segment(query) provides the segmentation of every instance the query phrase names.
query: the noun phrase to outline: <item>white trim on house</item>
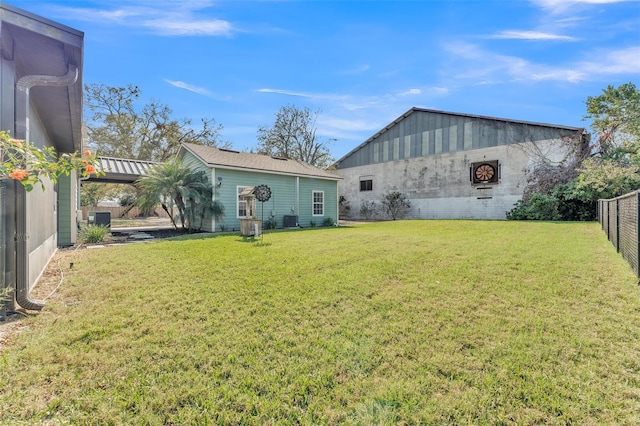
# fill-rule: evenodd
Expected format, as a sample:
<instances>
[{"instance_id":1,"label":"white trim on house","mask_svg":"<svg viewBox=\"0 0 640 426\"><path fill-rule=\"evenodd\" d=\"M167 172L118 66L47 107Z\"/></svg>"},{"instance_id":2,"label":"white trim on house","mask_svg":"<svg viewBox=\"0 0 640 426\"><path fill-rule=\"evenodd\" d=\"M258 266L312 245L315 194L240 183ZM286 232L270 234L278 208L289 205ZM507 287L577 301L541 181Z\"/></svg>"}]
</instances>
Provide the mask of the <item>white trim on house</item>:
<instances>
[{"instance_id":1,"label":"white trim on house","mask_svg":"<svg viewBox=\"0 0 640 426\"><path fill-rule=\"evenodd\" d=\"M325 207L324 192L324 191L313 190L312 193L312 215L313 217L317 217L324 216ZM316 194L321 194L322 198L323 199L319 202L316 201ZM322 211L321 213L316 213L316 205L318 205L321 207Z\"/></svg>"}]
</instances>

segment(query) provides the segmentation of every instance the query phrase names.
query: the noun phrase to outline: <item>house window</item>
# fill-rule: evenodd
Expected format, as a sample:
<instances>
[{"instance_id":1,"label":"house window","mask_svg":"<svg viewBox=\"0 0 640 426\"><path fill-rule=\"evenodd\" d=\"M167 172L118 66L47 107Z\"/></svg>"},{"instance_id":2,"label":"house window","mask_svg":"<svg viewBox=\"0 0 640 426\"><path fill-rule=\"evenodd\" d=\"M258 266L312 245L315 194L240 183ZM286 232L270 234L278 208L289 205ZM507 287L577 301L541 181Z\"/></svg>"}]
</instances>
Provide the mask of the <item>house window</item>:
<instances>
[{"instance_id":1,"label":"house window","mask_svg":"<svg viewBox=\"0 0 640 426\"><path fill-rule=\"evenodd\" d=\"M239 196L246 187L244 186L238 186L237 189L237 217L240 218L246 218L247 216L247 203L246 199L241 199Z\"/></svg>"},{"instance_id":2,"label":"house window","mask_svg":"<svg viewBox=\"0 0 640 426\"><path fill-rule=\"evenodd\" d=\"M372 179L367 179L365 180L360 180L360 191L372 191Z\"/></svg>"},{"instance_id":3,"label":"house window","mask_svg":"<svg viewBox=\"0 0 640 426\"><path fill-rule=\"evenodd\" d=\"M324 214L324 192L322 191L313 191L313 216L323 216Z\"/></svg>"}]
</instances>

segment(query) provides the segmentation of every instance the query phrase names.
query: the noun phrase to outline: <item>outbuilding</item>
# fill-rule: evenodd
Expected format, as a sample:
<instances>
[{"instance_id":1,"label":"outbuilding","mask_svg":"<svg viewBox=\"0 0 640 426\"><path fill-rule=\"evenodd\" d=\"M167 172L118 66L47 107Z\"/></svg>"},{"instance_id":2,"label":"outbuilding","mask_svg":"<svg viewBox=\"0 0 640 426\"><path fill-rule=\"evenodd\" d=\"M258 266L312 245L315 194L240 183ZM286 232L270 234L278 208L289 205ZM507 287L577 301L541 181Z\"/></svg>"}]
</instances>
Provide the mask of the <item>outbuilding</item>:
<instances>
[{"instance_id":1,"label":"outbuilding","mask_svg":"<svg viewBox=\"0 0 640 426\"><path fill-rule=\"evenodd\" d=\"M349 217L356 219L369 219L384 216L380 209L381 201L386 193L397 192L404 194L411 204L407 217L429 219L504 219L507 213L523 195L529 174L534 172L539 165L559 166L568 162L588 148L589 134L582 128L441 111L414 107L388 125L336 162L337 173L344 179L339 184L339 194L342 200L350 206Z\"/></svg>"},{"instance_id":2,"label":"outbuilding","mask_svg":"<svg viewBox=\"0 0 640 426\"><path fill-rule=\"evenodd\" d=\"M237 231L241 229L241 220L257 218L264 221L262 227L307 227L320 226L338 223L338 175L297 160L186 143L181 146L177 156L190 167L205 171L214 189L214 199L224 206L224 218L217 222L214 217L207 219L203 225L202 230L210 232L221 231ZM253 197L255 188L266 188L269 192L268 197Z\"/></svg>"}]
</instances>

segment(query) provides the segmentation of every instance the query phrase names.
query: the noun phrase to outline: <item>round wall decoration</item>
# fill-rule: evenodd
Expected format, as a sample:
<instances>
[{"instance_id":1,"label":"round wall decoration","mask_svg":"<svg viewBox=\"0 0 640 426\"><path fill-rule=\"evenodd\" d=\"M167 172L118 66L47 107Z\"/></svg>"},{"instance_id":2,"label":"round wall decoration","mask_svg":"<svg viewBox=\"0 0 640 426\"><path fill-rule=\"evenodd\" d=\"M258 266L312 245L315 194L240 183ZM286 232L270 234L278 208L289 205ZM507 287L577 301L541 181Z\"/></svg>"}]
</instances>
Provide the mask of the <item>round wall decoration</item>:
<instances>
[{"instance_id":1,"label":"round wall decoration","mask_svg":"<svg viewBox=\"0 0 640 426\"><path fill-rule=\"evenodd\" d=\"M485 163L475 168L475 180L483 182L490 182L495 175L496 171L494 167L491 164Z\"/></svg>"},{"instance_id":2,"label":"round wall decoration","mask_svg":"<svg viewBox=\"0 0 640 426\"><path fill-rule=\"evenodd\" d=\"M262 184L257 186L256 187L254 193L255 196L258 201L263 202L268 201L271 197L272 194L270 188L266 185Z\"/></svg>"}]
</instances>

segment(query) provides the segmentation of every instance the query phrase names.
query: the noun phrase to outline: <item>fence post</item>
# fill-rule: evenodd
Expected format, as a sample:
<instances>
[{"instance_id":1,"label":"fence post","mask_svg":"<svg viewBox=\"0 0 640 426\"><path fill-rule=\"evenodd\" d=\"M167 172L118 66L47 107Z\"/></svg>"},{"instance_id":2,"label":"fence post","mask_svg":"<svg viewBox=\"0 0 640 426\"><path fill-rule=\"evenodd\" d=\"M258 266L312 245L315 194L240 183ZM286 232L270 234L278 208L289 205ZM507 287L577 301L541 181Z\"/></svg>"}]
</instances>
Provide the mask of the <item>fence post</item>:
<instances>
[{"instance_id":1,"label":"fence post","mask_svg":"<svg viewBox=\"0 0 640 426\"><path fill-rule=\"evenodd\" d=\"M637 269L635 270L636 276L640 276L640 191L636 191L636 207L635 211L636 233L636 251L635 256L637 263Z\"/></svg>"}]
</instances>

